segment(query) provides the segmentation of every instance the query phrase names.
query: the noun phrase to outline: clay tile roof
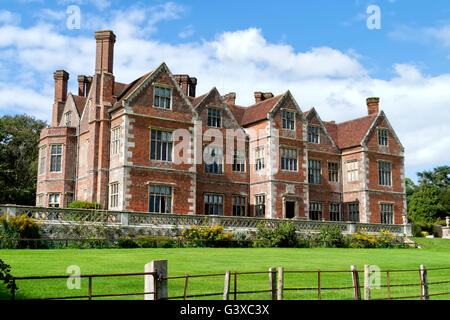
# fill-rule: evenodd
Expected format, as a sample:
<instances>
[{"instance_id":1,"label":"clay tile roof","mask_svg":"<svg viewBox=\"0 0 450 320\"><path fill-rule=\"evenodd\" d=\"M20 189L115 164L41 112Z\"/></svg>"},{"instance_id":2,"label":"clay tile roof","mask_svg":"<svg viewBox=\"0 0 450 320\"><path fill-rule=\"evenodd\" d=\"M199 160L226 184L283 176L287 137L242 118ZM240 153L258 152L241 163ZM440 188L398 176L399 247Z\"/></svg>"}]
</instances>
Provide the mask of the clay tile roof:
<instances>
[{"instance_id":1,"label":"clay tile roof","mask_svg":"<svg viewBox=\"0 0 450 320\"><path fill-rule=\"evenodd\" d=\"M76 107L80 117L81 117L82 114L86 103L87 99L86 97L82 97L77 95L72 95L73 98L75 103L75 107Z\"/></svg>"},{"instance_id":2,"label":"clay tile roof","mask_svg":"<svg viewBox=\"0 0 450 320\"><path fill-rule=\"evenodd\" d=\"M192 101L192 103L194 107L194 108L198 108L197 107L203 99L208 93L206 93L202 95L194 98Z\"/></svg>"},{"instance_id":3,"label":"clay tile roof","mask_svg":"<svg viewBox=\"0 0 450 320\"><path fill-rule=\"evenodd\" d=\"M283 95L279 95L272 98L263 101L248 107L246 109L241 121L241 125L245 126L246 125L260 121L266 119L267 115L272 109L279 101Z\"/></svg>"},{"instance_id":4,"label":"clay tile roof","mask_svg":"<svg viewBox=\"0 0 450 320\"><path fill-rule=\"evenodd\" d=\"M337 141L335 141L340 149L348 148L357 146L361 145L361 143L377 116L378 115L370 115L364 117L344 122L337 124Z\"/></svg>"},{"instance_id":5,"label":"clay tile roof","mask_svg":"<svg viewBox=\"0 0 450 320\"><path fill-rule=\"evenodd\" d=\"M137 88L141 85L148 76L154 72L152 71L148 73L137 79L131 83L126 86L123 90L121 94L117 97L117 101L116 106L120 106L125 99Z\"/></svg>"},{"instance_id":6,"label":"clay tile roof","mask_svg":"<svg viewBox=\"0 0 450 320\"><path fill-rule=\"evenodd\" d=\"M233 105L229 105L229 107L234 116L236 120L239 124L242 124L242 120L247 108L243 107L244 106Z\"/></svg>"},{"instance_id":7,"label":"clay tile roof","mask_svg":"<svg viewBox=\"0 0 450 320\"><path fill-rule=\"evenodd\" d=\"M323 121L323 123L328 132L332 138L336 145L337 147L338 145L338 133L337 124L333 122L327 122Z\"/></svg>"},{"instance_id":8,"label":"clay tile roof","mask_svg":"<svg viewBox=\"0 0 450 320\"><path fill-rule=\"evenodd\" d=\"M114 96L120 96L125 89L128 85L128 84L121 83L119 82L115 82L114 85Z\"/></svg>"}]
</instances>

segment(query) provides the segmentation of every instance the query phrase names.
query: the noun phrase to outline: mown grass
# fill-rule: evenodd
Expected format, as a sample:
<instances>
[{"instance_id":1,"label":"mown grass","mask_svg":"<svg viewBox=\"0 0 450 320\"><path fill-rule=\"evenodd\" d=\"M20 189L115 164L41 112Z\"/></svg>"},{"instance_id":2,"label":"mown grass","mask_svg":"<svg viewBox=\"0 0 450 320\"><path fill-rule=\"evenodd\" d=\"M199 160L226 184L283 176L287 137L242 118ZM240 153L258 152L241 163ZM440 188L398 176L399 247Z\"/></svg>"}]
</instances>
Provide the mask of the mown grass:
<instances>
[{"instance_id":1,"label":"mown grass","mask_svg":"<svg viewBox=\"0 0 450 320\"><path fill-rule=\"evenodd\" d=\"M119 273L144 272L144 265L152 260L167 259L169 276L177 276L219 273L223 274L227 270L240 272L255 271L266 271L271 267L282 267L286 270L350 270L350 265L357 265L359 270L363 270L365 264L378 266L381 270L410 269L418 269L422 263L429 268L450 266L450 240L414 238L424 249L344 249L322 248L307 249L285 248L185 248L161 249L70 249L48 250L0 250L0 258L12 266L12 272L14 276L66 275L67 266L76 265L80 267L82 274ZM25 299L64 296L87 295L87 279L82 280L80 290L68 290L65 279L58 280L26 280L18 281L19 290L16 295L20 299ZM93 294L112 293L142 292L144 285L143 275L120 278L98 278L93 280ZM192 278L188 285L188 294L202 294L223 291L223 276L204 278ZM269 282L267 273L257 275L238 275L237 282L238 291L267 290ZM285 273L285 288L308 287L317 287L317 273L306 274ZM352 285L351 273L321 273L321 287L343 287ZM419 283L418 272L405 272L403 273L391 273L391 284ZM353 299L353 290L321 290L322 299ZM317 290L290 290L285 292L285 299L317 299ZM399 287L391 289L391 296L404 296L420 294L420 287ZM169 280L169 296L183 295L185 279L179 280ZM429 271L430 281L439 281L450 280L450 270ZM269 293L238 295L238 299L268 299ZM449 284L430 286L430 293L450 291ZM373 297L378 298L386 297L388 291L384 289L373 290ZM9 295L0 283L0 299L10 299ZM129 296L122 299L143 299L143 296ZM381 274L382 285L386 282L386 274ZM432 298L450 299L449 295ZM207 299L221 299L218 295ZM360 276L362 285L362 272Z\"/></svg>"}]
</instances>

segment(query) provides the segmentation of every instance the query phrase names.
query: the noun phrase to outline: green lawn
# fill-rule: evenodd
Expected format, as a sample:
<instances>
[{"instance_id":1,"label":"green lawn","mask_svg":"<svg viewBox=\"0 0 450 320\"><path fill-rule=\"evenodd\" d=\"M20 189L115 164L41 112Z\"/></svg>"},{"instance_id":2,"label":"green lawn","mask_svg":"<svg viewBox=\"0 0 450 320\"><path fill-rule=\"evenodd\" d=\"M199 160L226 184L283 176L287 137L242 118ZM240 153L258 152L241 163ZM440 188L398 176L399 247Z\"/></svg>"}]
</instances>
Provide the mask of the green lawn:
<instances>
[{"instance_id":1,"label":"green lawn","mask_svg":"<svg viewBox=\"0 0 450 320\"><path fill-rule=\"evenodd\" d=\"M381 270L408 269L416 269L423 263L429 268L438 267L450 267L450 240L414 238L424 249L333 249L321 248L307 249L251 248L245 249L231 248L145 249L71 249L49 250L0 250L0 258L12 266L12 272L14 276L64 275L68 266L75 265L80 266L82 274L117 273L143 272L145 263L158 259L168 259L169 276L189 275L212 273L223 273L227 270L240 272L253 271L266 271L271 267L283 267L287 270L349 270L352 264L362 271L364 264L377 265ZM35 280L19 281L18 298L30 298L83 295L87 294L87 280L82 279L81 290L67 290L65 279L59 280ZM99 278L93 280L93 294L112 293L143 292L143 276L121 278ZM223 276L217 277L191 279L188 286L188 294L202 294L223 291ZM264 290L268 288L268 274L238 276L238 291L255 290ZM317 287L317 273L305 274L285 273L285 288L306 287ZM350 273L337 273L333 274L321 273L321 287L343 287L353 285ZM391 273L391 284L419 282L418 272L401 273ZM322 290L322 298L337 299L351 299L354 293L350 289L341 291L331 290ZM293 290L285 293L287 299L315 299L318 291L308 290L297 291ZM169 280L169 296L183 295L185 279ZM391 296L401 296L416 295L421 290L417 287L391 287ZM450 270L441 270L428 272L430 281L439 281L450 280ZM430 286L430 293L450 292L449 284ZM238 295L238 299L267 299L268 293ZM384 297L387 293L385 289L376 289L373 297ZM9 295L0 283L0 299L8 299ZM387 277L383 273L381 279L384 285ZM450 298L447 294L436 298ZM142 299L142 295L129 298ZM210 297L216 299L221 297Z\"/></svg>"}]
</instances>

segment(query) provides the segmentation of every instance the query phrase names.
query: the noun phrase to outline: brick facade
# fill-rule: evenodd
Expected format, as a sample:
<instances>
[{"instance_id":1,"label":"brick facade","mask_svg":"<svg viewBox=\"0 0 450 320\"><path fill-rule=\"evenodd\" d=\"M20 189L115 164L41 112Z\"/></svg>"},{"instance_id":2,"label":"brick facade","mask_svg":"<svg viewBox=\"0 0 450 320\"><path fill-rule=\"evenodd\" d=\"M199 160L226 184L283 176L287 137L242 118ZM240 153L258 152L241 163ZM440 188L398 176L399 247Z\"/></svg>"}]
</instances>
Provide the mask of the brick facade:
<instances>
[{"instance_id":1,"label":"brick facade","mask_svg":"<svg viewBox=\"0 0 450 320\"><path fill-rule=\"evenodd\" d=\"M165 63L127 85L114 80L113 67L115 35L110 31L95 32L97 44L96 68L93 77L78 76L78 96L67 92L68 74L62 70L55 72L55 102L53 107L52 126L41 132L37 197L37 206L58 205L65 208L70 201L81 200L100 203L110 210L188 214L209 214L254 216L257 211L267 218L282 218L332 220L354 220L370 223L379 223L387 220L399 225L406 222L404 162L404 150L383 111L378 110L379 98L368 98L367 103L368 116L340 123L322 121L315 109L303 112L289 91L277 96L267 92L255 92L255 104L247 107L235 105L235 92L222 96L214 87L210 92L196 97L197 79L186 75L173 75ZM214 162L209 162L203 150L207 150ZM379 139L381 129L387 140Z\"/></svg>"}]
</instances>

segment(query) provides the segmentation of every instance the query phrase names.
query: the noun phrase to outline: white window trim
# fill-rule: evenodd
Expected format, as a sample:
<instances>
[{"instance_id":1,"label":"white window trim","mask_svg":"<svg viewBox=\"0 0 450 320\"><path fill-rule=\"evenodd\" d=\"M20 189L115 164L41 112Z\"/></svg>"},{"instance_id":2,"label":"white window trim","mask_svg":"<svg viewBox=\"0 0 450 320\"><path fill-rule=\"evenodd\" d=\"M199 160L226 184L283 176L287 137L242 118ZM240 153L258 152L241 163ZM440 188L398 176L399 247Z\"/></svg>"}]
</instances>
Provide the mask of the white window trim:
<instances>
[{"instance_id":1,"label":"white window trim","mask_svg":"<svg viewBox=\"0 0 450 320\"><path fill-rule=\"evenodd\" d=\"M153 100L152 107L161 110L172 110L173 102L173 92L174 88L171 86L164 84L158 83L154 83L153 86ZM158 87L171 90L170 99L169 109L165 108L166 107L155 106L155 102L156 92L155 87Z\"/></svg>"}]
</instances>

